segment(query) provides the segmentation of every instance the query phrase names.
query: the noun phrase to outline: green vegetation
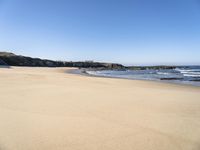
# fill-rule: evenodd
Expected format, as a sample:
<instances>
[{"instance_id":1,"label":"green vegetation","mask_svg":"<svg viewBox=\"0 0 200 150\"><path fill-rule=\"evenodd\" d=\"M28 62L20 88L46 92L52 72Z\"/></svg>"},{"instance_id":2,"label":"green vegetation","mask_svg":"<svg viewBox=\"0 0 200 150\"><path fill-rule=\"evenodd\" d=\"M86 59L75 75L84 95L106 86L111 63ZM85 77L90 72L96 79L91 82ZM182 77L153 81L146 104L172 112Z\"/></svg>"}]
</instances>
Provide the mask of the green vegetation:
<instances>
[{"instance_id":1,"label":"green vegetation","mask_svg":"<svg viewBox=\"0 0 200 150\"><path fill-rule=\"evenodd\" d=\"M71 67L86 68L105 69L110 69L123 70L127 69L132 70L144 70L151 69L155 70L166 69L174 69L177 67L175 66L131 66L127 67L120 64L112 63L104 63L89 61L71 62L73 61L56 61L44 59L27 57L26 56L16 55L12 53L6 52L0 52L0 65L17 66L23 66L42 67Z\"/></svg>"}]
</instances>

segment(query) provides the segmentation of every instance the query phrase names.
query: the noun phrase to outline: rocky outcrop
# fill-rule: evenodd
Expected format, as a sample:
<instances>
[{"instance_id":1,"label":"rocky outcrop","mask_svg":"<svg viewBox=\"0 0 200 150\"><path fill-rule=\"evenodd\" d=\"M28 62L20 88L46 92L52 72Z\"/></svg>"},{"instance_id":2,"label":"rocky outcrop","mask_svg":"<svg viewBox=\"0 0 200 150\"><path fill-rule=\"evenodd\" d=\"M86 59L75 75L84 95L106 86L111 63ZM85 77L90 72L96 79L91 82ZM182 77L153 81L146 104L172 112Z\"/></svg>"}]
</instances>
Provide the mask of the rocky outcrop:
<instances>
[{"instance_id":1,"label":"rocky outcrop","mask_svg":"<svg viewBox=\"0 0 200 150\"><path fill-rule=\"evenodd\" d=\"M3 66L8 66L4 61L0 59L0 65Z\"/></svg>"},{"instance_id":2,"label":"rocky outcrop","mask_svg":"<svg viewBox=\"0 0 200 150\"><path fill-rule=\"evenodd\" d=\"M160 80L184 80L184 78L160 78Z\"/></svg>"},{"instance_id":3,"label":"rocky outcrop","mask_svg":"<svg viewBox=\"0 0 200 150\"><path fill-rule=\"evenodd\" d=\"M0 52L0 65L4 65L6 64L10 66L23 66L42 67L72 67L85 68L104 69L109 69L126 70L124 69L131 70L146 70L150 69L154 70L167 69L174 69L177 67L175 66L132 66L126 67L120 64L114 63L104 63L89 61L71 62L73 61L56 61L44 59L27 57L27 56L16 55L12 53L6 52Z\"/></svg>"},{"instance_id":4,"label":"rocky outcrop","mask_svg":"<svg viewBox=\"0 0 200 150\"><path fill-rule=\"evenodd\" d=\"M125 68L128 68L126 69L133 70L155 70L168 69L174 69L178 66L130 66Z\"/></svg>"},{"instance_id":5,"label":"rocky outcrop","mask_svg":"<svg viewBox=\"0 0 200 150\"><path fill-rule=\"evenodd\" d=\"M95 68L112 69L120 69L124 68L124 66L120 64L108 63L104 63L89 61L80 62L62 61L54 61L45 59L26 57L27 56L16 55L12 53L4 52L0 52L0 59L7 64L11 66L25 66L42 67L71 67L88 68Z\"/></svg>"}]
</instances>

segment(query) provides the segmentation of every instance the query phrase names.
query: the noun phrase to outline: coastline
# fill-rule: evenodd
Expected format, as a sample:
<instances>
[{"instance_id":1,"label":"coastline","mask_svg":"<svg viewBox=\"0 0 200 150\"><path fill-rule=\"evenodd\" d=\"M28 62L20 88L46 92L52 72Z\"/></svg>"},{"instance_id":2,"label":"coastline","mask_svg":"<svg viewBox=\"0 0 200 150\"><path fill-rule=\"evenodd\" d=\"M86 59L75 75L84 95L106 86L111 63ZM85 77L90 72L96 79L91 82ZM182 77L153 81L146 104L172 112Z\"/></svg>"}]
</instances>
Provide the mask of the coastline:
<instances>
[{"instance_id":1,"label":"coastline","mask_svg":"<svg viewBox=\"0 0 200 150\"><path fill-rule=\"evenodd\" d=\"M155 80L139 79L134 79L119 77L109 76L95 75L87 73L87 69L83 69L75 68L76 69L67 70L66 73L74 74L79 75L93 77L106 78L110 78L119 79L126 80L141 81L153 83L151 82L156 83L175 85L182 86L191 87L195 87L200 88L200 86L196 85L189 84L177 82L172 81L168 80Z\"/></svg>"},{"instance_id":2,"label":"coastline","mask_svg":"<svg viewBox=\"0 0 200 150\"><path fill-rule=\"evenodd\" d=\"M176 150L199 150L200 144L199 140L200 138L200 88L192 86L174 84L149 81L132 80L112 78L93 77L79 74L67 73L72 71L77 68L58 68L28 67L13 67L9 69L0 69L0 117L1 121L0 126L0 149L5 150L36 150L47 150L51 149L56 150L64 149L77 150L87 149L88 150L121 150L123 149L130 150L134 149L139 150L146 150L150 149L159 150L167 150L171 149Z\"/></svg>"}]
</instances>

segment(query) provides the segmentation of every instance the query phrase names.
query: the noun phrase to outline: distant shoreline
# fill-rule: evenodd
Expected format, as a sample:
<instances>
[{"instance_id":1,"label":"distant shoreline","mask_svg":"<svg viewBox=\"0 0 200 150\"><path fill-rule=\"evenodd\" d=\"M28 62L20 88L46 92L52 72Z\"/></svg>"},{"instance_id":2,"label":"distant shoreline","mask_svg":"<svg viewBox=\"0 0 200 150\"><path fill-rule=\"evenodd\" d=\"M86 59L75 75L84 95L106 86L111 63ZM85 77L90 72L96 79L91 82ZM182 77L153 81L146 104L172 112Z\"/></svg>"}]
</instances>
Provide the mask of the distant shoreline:
<instances>
[{"instance_id":1,"label":"distant shoreline","mask_svg":"<svg viewBox=\"0 0 200 150\"><path fill-rule=\"evenodd\" d=\"M104 69L115 69L119 70L123 69L136 70L157 69L173 69L177 67L183 67L185 66L171 65L157 65L141 66L137 65L133 66L127 66L117 63L98 62L92 61L60 61L50 60L46 59L34 58L27 56L17 55L13 53L7 52L0 52L0 65L9 66L17 66L36 67L70 67L85 68Z\"/></svg>"},{"instance_id":2,"label":"distant shoreline","mask_svg":"<svg viewBox=\"0 0 200 150\"><path fill-rule=\"evenodd\" d=\"M6 52L0 52L0 67L7 68L11 66L28 67L75 67L80 69L82 71L77 71L73 72L73 73L85 75L89 76L93 76L115 78L119 78L135 80L140 80L164 82L170 83L181 84L193 84L193 86L200 86L199 81L200 83L200 71L199 72L191 72L187 71L188 69L190 69L196 66L164 66L166 65L158 66L124 66L120 64L114 63L107 63L88 61L80 61L76 62L68 61L56 61L44 59L28 57L26 56L17 55L12 53ZM145 78L137 77L136 78L125 76L111 74L107 75L101 74L96 74L88 73L88 71L93 71L93 72L97 71L102 72L106 70L106 71L123 72L129 71L136 72L143 72L142 76L146 76ZM153 72L160 71L165 71L163 72L159 72L161 73L158 78L159 79L153 78L152 74L148 74L149 70ZM179 76L175 75L176 74L167 75L171 71L175 70L178 68L183 71L179 72ZM185 72L185 69L187 72L187 74L181 72ZM155 72L154 76L158 76ZM199 70L200 70L200 66L199 65ZM161 74L165 74L165 75L161 75ZM187 77L184 76L187 75ZM132 76L134 75L133 73Z\"/></svg>"},{"instance_id":3,"label":"distant shoreline","mask_svg":"<svg viewBox=\"0 0 200 150\"><path fill-rule=\"evenodd\" d=\"M187 84L177 82L173 82L169 80L152 80L138 79L134 79L119 77L110 76L96 75L87 73L87 71L90 71L90 69L85 69L73 68L75 69L66 70L66 73L79 75L84 76L93 77L102 78L106 78L110 79L108 78L120 79L127 80L140 81L151 82L155 83L168 84L182 86L191 87L195 87L200 88L200 86L197 85Z\"/></svg>"}]
</instances>

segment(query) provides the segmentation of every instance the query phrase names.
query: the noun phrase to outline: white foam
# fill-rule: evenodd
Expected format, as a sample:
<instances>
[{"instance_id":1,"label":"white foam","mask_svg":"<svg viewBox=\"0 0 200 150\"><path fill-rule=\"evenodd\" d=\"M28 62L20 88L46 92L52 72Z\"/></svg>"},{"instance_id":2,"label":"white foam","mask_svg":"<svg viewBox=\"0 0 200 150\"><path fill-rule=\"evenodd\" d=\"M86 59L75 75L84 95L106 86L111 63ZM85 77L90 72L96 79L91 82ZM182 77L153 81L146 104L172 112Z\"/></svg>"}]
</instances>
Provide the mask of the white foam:
<instances>
[{"instance_id":1,"label":"white foam","mask_svg":"<svg viewBox=\"0 0 200 150\"><path fill-rule=\"evenodd\" d=\"M200 74L183 74L183 76L190 77L200 77Z\"/></svg>"},{"instance_id":2,"label":"white foam","mask_svg":"<svg viewBox=\"0 0 200 150\"><path fill-rule=\"evenodd\" d=\"M157 74L162 75L169 75L171 73L163 72L157 72Z\"/></svg>"}]
</instances>

